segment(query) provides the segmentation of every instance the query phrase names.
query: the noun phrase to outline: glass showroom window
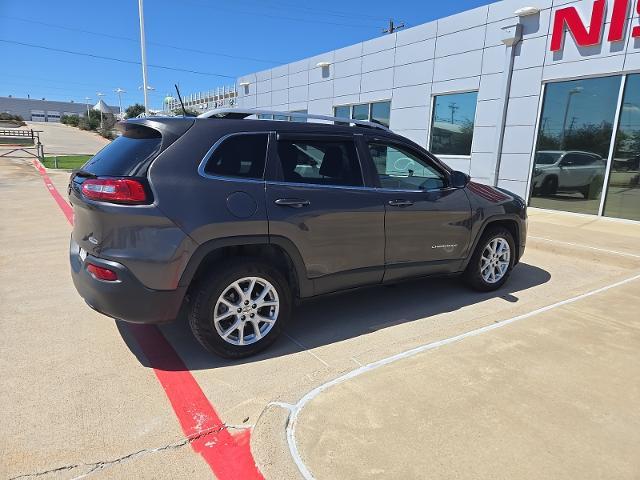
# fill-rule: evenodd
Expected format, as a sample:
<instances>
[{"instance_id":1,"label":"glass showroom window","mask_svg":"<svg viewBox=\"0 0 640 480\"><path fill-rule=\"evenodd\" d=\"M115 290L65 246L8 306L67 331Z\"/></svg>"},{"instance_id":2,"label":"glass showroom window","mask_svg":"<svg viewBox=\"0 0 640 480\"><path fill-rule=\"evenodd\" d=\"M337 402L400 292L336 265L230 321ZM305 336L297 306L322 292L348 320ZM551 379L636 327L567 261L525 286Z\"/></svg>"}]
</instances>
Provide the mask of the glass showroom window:
<instances>
[{"instance_id":1,"label":"glass showroom window","mask_svg":"<svg viewBox=\"0 0 640 480\"><path fill-rule=\"evenodd\" d=\"M472 144L478 92L468 92L466 93L441 95L434 97L434 104L432 121L430 149L432 153L443 155L470 156Z\"/></svg>"},{"instance_id":2,"label":"glass showroom window","mask_svg":"<svg viewBox=\"0 0 640 480\"><path fill-rule=\"evenodd\" d=\"M622 77L615 76L547 84L546 88L535 154L530 206L598 215L609 152L612 140L616 109Z\"/></svg>"},{"instance_id":3,"label":"glass showroom window","mask_svg":"<svg viewBox=\"0 0 640 480\"><path fill-rule=\"evenodd\" d=\"M353 105L351 118L356 120L369 121L369 108L370 108L369 104L361 104L359 105Z\"/></svg>"},{"instance_id":4,"label":"glass showroom window","mask_svg":"<svg viewBox=\"0 0 640 480\"><path fill-rule=\"evenodd\" d=\"M334 117L341 118L349 119L350 117L350 113L351 109L350 106L336 106L338 107L334 107ZM341 123L335 122L337 123L335 124L343 124ZM344 123L345 125L348 123Z\"/></svg>"},{"instance_id":5,"label":"glass showroom window","mask_svg":"<svg viewBox=\"0 0 640 480\"><path fill-rule=\"evenodd\" d=\"M355 120L370 121L389 127L390 121L391 101L383 101L379 102L361 104L340 106L334 107L334 116L340 118L350 118Z\"/></svg>"},{"instance_id":6,"label":"glass showroom window","mask_svg":"<svg viewBox=\"0 0 640 480\"><path fill-rule=\"evenodd\" d=\"M307 122L307 118L303 116L303 117L292 115L290 119L294 122L302 123L306 123ZM292 114L300 114L305 115L309 112L305 109L306 110L291 111Z\"/></svg>"},{"instance_id":7,"label":"glass showroom window","mask_svg":"<svg viewBox=\"0 0 640 480\"><path fill-rule=\"evenodd\" d=\"M390 118L391 102L386 102L376 102L371 104L371 110L370 121L381 124L389 128L390 122Z\"/></svg>"},{"instance_id":8,"label":"glass showroom window","mask_svg":"<svg viewBox=\"0 0 640 480\"><path fill-rule=\"evenodd\" d=\"M636 74L627 77L613 160L610 173L605 206L604 215L614 217L636 220L640 220L640 75Z\"/></svg>"}]
</instances>

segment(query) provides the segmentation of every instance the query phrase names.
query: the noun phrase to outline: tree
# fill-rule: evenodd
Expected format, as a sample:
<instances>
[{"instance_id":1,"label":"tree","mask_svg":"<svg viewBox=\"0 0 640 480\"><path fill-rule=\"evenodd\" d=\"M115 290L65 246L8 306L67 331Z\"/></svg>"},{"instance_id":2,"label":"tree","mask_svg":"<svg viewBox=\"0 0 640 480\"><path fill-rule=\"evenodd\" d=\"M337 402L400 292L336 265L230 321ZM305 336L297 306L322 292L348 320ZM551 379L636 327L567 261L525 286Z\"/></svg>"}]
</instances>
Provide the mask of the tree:
<instances>
[{"instance_id":1,"label":"tree","mask_svg":"<svg viewBox=\"0 0 640 480\"><path fill-rule=\"evenodd\" d=\"M135 104L130 106L126 108L125 113L125 118L129 119L130 118L135 118L139 115L145 112L145 107L142 105L138 103Z\"/></svg>"}]
</instances>

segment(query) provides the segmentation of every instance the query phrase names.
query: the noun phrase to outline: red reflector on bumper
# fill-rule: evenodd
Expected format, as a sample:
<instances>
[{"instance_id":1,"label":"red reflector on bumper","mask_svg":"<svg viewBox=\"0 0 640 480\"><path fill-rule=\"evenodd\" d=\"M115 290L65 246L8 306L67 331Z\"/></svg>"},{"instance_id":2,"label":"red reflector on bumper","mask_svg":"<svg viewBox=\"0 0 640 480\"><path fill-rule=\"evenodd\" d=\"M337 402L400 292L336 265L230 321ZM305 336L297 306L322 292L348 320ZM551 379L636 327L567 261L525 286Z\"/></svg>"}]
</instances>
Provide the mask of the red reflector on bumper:
<instances>
[{"instance_id":1,"label":"red reflector on bumper","mask_svg":"<svg viewBox=\"0 0 640 480\"><path fill-rule=\"evenodd\" d=\"M96 279L107 281L114 281L118 280L117 273L109 269L105 268L92 264L87 264L87 271L93 275Z\"/></svg>"}]
</instances>

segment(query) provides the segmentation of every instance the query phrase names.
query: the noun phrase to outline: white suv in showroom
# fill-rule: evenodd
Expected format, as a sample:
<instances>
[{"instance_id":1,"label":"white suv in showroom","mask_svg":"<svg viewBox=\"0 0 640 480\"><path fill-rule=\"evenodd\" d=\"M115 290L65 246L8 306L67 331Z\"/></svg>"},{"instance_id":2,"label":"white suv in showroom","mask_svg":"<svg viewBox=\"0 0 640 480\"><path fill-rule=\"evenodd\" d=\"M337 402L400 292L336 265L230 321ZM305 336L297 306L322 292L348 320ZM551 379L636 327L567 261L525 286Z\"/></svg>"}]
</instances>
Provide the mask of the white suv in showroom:
<instances>
[{"instance_id":1,"label":"white suv in showroom","mask_svg":"<svg viewBox=\"0 0 640 480\"><path fill-rule=\"evenodd\" d=\"M606 161L599 155L591 152L573 151L538 151L535 157L535 166L533 176L533 191L536 196L556 195L559 191L566 192L579 192L587 199L597 199L601 190L606 168Z\"/></svg>"}]
</instances>

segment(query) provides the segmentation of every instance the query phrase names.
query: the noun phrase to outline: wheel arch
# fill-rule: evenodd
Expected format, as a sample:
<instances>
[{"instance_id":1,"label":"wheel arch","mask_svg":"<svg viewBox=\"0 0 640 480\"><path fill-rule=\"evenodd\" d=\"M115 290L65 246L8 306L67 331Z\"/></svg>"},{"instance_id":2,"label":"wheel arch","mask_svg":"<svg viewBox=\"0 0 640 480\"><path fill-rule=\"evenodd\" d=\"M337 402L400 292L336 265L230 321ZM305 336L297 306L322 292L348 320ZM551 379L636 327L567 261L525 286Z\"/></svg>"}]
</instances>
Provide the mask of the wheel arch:
<instances>
[{"instance_id":1,"label":"wheel arch","mask_svg":"<svg viewBox=\"0 0 640 480\"><path fill-rule=\"evenodd\" d=\"M179 286L192 288L204 274L214 268L217 261L237 256L265 259L278 268L286 277L294 291L294 296L304 297L313 295L313 283L308 279L302 258L298 250L292 242L284 238L265 235L253 236L233 237L226 239L212 240L199 246L191 257L179 281Z\"/></svg>"},{"instance_id":2,"label":"wheel arch","mask_svg":"<svg viewBox=\"0 0 640 480\"><path fill-rule=\"evenodd\" d=\"M477 247L480 240L488 228L497 227L502 227L507 229L513 236L515 247L515 265L519 262L521 239L522 232L521 231L519 220L510 215L500 215L487 218L476 235L472 247L469 252L468 256L464 263L464 268L465 270Z\"/></svg>"}]
</instances>

